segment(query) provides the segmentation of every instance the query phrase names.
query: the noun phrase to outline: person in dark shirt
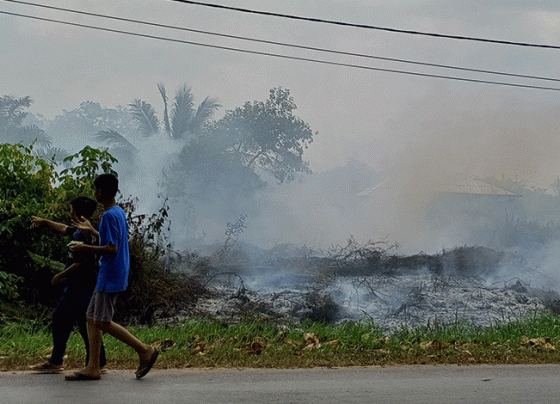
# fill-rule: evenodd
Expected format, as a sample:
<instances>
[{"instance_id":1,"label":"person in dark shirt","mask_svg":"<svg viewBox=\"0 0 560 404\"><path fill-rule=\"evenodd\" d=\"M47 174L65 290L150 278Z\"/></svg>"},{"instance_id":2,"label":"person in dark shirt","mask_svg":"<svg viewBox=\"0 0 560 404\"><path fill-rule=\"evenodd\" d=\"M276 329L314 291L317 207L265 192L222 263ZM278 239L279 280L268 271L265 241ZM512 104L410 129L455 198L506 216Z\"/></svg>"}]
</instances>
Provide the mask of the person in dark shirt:
<instances>
[{"instance_id":1,"label":"person in dark shirt","mask_svg":"<svg viewBox=\"0 0 560 404\"><path fill-rule=\"evenodd\" d=\"M75 325L78 325L79 332L84 341L87 353L86 364L89 356L89 345L86 315L86 311L96 284L98 267L97 256L91 253L78 253L70 250L68 257L68 265L64 270L54 276L51 282L53 285L64 284L64 291L53 314L52 328L53 340L53 351L51 357L46 361L30 367L32 370L57 372L63 370L63 361L68 339ZM39 227L45 226L61 234L73 237L71 241L88 245L95 245L99 242L93 235L78 229L74 226L56 222L32 215L32 227ZM80 196L72 199L70 214L73 221L80 217L90 218L96 210L97 201L85 196ZM103 366L107 363L103 346L100 353L100 361Z\"/></svg>"}]
</instances>

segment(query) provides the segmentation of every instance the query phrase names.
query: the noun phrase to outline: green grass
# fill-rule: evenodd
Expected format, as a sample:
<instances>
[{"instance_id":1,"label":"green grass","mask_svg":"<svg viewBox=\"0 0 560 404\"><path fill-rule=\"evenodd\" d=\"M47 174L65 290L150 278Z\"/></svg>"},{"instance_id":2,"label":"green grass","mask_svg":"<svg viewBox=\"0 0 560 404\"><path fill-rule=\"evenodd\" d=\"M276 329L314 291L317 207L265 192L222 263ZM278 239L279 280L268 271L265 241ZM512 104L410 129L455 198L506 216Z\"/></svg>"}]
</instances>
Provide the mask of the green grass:
<instances>
[{"instance_id":1,"label":"green grass","mask_svg":"<svg viewBox=\"0 0 560 404\"><path fill-rule=\"evenodd\" d=\"M309 322L285 325L254 321L234 324L193 319L175 325L148 327L130 327L131 332L143 341L155 345L162 352L155 368L216 367L263 367L286 368L324 366L387 365L409 364L560 363L560 317L547 314L539 314L524 319L483 329L463 321L448 325L434 324L414 329L401 329L389 336L370 320L356 323L329 324ZM6 370L22 370L49 357L52 341L51 330L40 321L21 320L2 323L0 327L0 368ZM137 365L137 355L131 348L109 336L105 336L104 341L106 349L109 369L134 369ZM68 344L65 368L79 368L84 363L85 351L81 337L73 332Z\"/></svg>"}]
</instances>

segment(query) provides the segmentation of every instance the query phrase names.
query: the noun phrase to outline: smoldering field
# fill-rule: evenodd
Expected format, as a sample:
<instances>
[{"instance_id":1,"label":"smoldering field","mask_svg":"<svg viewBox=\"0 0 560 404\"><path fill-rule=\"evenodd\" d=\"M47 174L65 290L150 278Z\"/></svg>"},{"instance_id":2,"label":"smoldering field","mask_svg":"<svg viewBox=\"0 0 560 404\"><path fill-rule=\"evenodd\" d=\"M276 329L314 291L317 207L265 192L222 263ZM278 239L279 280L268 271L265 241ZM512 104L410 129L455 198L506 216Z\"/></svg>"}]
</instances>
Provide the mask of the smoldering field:
<instances>
[{"instance_id":1,"label":"smoldering field","mask_svg":"<svg viewBox=\"0 0 560 404\"><path fill-rule=\"evenodd\" d=\"M521 317L554 305L557 300L560 201L556 152L560 146L556 130L559 118L552 107L544 102L522 102L471 92L459 93L443 87L418 96L418 100L382 121L377 131L348 140L347 148L355 151L345 164L328 166L314 147L321 137L332 138L333 134L317 134L302 158L327 168L308 174L297 173L293 181L279 183L266 170L254 171L267 185L247 194L231 185L239 180L239 174L202 160L212 193L195 181L196 170L184 174L180 183L169 193L172 176L179 160L195 159L197 155L180 155L191 139L171 139L166 136L143 137L128 123L122 124L122 133L136 145L135 155L117 154L122 195L138 197L139 213L155 213L168 201L170 214L168 264L171 269L201 276L211 293L198 299L196 307L175 315L198 315L234 319L250 316L338 321L371 318L389 328L466 320L484 326ZM510 190L514 196L465 192L444 203L441 196L451 194L447 185L460 175ZM94 133L71 137L80 127L73 110L56 126L56 120L46 130L69 136L79 149Z\"/></svg>"},{"instance_id":2,"label":"smoldering field","mask_svg":"<svg viewBox=\"0 0 560 404\"><path fill-rule=\"evenodd\" d=\"M560 199L553 186L558 170L553 151L558 150L557 123L548 109L505 103L490 109L485 102L466 114L450 107L435 113L428 106L413 105L408 118L387 126L403 149L393 149L377 162L381 167L350 159L345 166L301 176L289 184L270 185L250 201L242 201L229 213L217 212L212 204L190 206L195 217L195 232L186 237L179 220L171 219L172 257L176 269L192 272L194 268L181 259L194 251L211 263L203 273L211 293L199 299L193 309L175 315L193 315L230 320L246 318L306 319L334 321L371 319L388 329L465 321L483 327L499 324L545 310L557 310L558 294L559 239L558 224ZM447 191L443 184L458 174L490 181L514 191L518 196L495 203L488 197L473 196L465 206L439 204L439 197ZM242 213L248 215L243 228L233 239L225 235L227 223L234 224ZM217 258L227 244L228 253Z\"/></svg>"}]
</instances>

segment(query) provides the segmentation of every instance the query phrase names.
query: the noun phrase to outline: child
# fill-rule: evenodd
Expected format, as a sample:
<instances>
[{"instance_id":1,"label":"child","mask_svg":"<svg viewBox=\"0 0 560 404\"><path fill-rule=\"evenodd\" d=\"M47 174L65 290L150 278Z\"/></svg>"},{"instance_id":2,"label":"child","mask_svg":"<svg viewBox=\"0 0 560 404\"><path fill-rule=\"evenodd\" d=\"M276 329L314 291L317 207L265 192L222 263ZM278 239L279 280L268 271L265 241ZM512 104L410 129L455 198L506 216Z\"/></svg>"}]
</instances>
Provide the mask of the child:
<instances>
[{"instance_id":1,"label":"child","mask_svg":"<svg viewBox=\"0 0 560 404\"><path fill-rule=\"evenodd\" d=\"M112 321L116 301L119 293L127 288L130 263L128 239L128 226L125 212L116 204L115 197L118 190L118 180L113 174L100 174L94 181L96 200L104 206L104 213L99 228L99 232L95 231L88 220L84 217L77 218L76 225L81 229L95 235L99 235L100 245L96 246L81 244L74 244L69 247L75 253L80 252L97 253L101 255L97 284L88 308L86 315L89 327L90 358L85 369L65 375L67 380L97 380L101 378L99 354L102 343L103 333L109 334L136 350L139 356L140 364L135 374L138 379L146 375L152 367L159 354L158 350L151 346L140 341L125 328Z\"/></svg>"},{"instance_id":2,"label":"child","mask_svg":"<svg viewBox=\"0 0 560 404\"><path fill-rule=\"evenodd\" d=\"M52 280L53 285L63 282L65 286L62 296L53 314L52 328L53 340L53 351L49 360L31 367L32 370L55 372L63 370L63 358L65 353L67 342L76 322L86 347L86 364L89 356L89 347L86 320L86 311L96 282L97 272L97 262L95 254L87 254L70 252L68 258L68 265L65 270L55 275ZM72 240L84 243L88 245L94 245L98 242L95 237L74 227L32 215L32 227L39 227L46 226L59 233L72 236ZM85 196L78 196L71 201L70 216L74 222L79 216L89 218L94 214L97 205L96 201ZM106 362L103 346L100 353L100 362L103 367Z\"/></svg>"}]
</instances>

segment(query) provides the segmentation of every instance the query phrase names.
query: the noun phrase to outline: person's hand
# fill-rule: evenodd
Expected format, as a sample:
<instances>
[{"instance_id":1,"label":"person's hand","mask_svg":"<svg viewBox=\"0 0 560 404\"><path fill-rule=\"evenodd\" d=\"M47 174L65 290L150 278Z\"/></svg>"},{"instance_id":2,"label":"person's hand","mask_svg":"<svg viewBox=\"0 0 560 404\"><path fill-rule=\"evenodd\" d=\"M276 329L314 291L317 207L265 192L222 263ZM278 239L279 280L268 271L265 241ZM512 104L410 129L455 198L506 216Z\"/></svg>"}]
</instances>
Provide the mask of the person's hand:
<instances>
[{"instance_id":1,"label":"person's hand","mask_svg":"<svg viewBox=\"0 0 560 404\"><path fill-rule=\"evenodd\" d=\"M83 245L85 244L81 242L72 242L68 244L70 251L78 253L87 250L87 246Z\"/></svg>"},{"instance_id":2,"label":"person's hand","mask_svg":"<svg viewBox=\"0 0 560 404\"><path fill-rule=\"evenodd\" d=\"M78 229L83 231L90 232L94 231L93 227L88 219L87 220L84 216L80 216L73 220L72 219L72 224Z\"/></svg>"},{"instance_id":3,"label":"person's hand","mask_svg":"<svg viewBox=\"0 0 560 404\"><path fill-rule=\"evenodd\" d=\"M36 216L32 216L31 219L32 224L30 225L34 228L39 227L45 224L46 220L40 217Z\"/></svg>"},{"instance_id":4,"label":"person's hand","mask_svg":"<svg viewBox=\"0 0 560 404\"><path fill-rule=\"evenodd\" d=\"M51 281L52 285L55 285L59 283L64 279L64 275L61 273L59 273L54 276Z\"/></svg>"}]
</instances>

